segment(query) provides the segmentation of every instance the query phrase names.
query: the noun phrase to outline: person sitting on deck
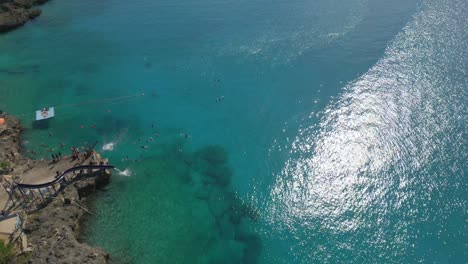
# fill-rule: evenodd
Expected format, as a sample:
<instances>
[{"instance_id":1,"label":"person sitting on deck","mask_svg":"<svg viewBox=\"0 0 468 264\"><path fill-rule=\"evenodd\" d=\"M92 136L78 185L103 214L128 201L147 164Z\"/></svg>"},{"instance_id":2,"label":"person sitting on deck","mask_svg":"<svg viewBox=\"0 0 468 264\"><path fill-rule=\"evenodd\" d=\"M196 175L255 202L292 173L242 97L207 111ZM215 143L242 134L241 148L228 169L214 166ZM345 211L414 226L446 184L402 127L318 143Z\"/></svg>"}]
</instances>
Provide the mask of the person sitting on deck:
<instances>
[{"instance_id":1,"label":"person sitting on deck","mask_svg":"<svg viewBox=\"0 0 468 264\"><path fill-rule=\"evenodd\" d=\"M72 159L74 160L78 158L79 156L79 151L74 147L71 148L72 154Z\"/></svg>"}]
</instances>

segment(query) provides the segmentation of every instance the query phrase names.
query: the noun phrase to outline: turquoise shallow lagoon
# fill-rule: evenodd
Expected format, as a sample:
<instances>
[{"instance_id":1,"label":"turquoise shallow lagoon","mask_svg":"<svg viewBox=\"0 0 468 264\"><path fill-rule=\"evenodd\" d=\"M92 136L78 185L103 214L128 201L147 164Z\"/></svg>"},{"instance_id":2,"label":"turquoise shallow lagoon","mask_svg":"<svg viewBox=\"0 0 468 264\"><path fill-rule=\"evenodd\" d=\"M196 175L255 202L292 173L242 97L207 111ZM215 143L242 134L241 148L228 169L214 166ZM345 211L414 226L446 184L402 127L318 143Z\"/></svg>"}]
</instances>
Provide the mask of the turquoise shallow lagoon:
<instances>
[{"instance_id":1,"label":"turquoise shallow lagoon","mask_svg":"<svg viewBox=\"0 0 468 264\"><path fill-rule=\"evenodd\" d=\"M60 0L44 4L42 16L17 30L0 36L0 109L18 115L27 129L23 141L26 151L36 151L34 158L49 157L46 148L63 149L98 141L97 149L119 168L107 190L99 194L95 208L96 216L88 219L83 240L110 252L115 263L463 263L467 260L467 162L468 2L460 0L408 1L358 0L227 1L143 0L129 2L113 0L93 1ZM32 126L33 110L56 105L56 117L43 127Z\"/></svg>"}]
</instances>

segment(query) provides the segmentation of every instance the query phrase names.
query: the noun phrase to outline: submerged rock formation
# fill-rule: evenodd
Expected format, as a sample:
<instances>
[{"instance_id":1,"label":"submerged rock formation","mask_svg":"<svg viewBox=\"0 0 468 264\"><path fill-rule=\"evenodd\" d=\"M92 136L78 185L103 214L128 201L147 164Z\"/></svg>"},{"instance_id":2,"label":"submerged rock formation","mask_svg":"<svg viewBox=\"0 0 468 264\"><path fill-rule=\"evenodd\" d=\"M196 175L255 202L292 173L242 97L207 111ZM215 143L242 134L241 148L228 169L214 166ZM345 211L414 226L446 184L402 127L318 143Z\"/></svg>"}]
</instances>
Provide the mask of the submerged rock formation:
<instances>
[{"instance_id":1,"label":"submerged rock formation","mask_svg":"<svg viewBox=\"0 0 468 264\"><path fill-rule=\"evenodd\" d=\"M11 30L23 25L30 20L35 18L41 14L41 10L34 8L36 5L43 4L49 0L0 0L0 32L3 32Z\"/></svg>"},{"instance_id":2,"label":"submerged rock formation","mask_svg":"<svg viewBox=\"0 0 468 264\"><path fill-rule=\"evenodd\" d=\"M219 146L207 146L194 153L190 163L193 170L191 173L194 189L194 196L199 199L206 202L210 211L214 218L220 237L228 246L220 250L216 250L220 255L218 256L214 255L209 259L209 263L257 263L262 247L262 242L260 238L249 226L260 218L259 212L251 205L240 198L230 187L232 172L227 164L228 160L228 155L225 149Z\"/></svg>"},{"instance_id":3,"label":"submerged rock formation","mask_svg":"<svg viewBox=\"0 0 468 264\"><path fill-rule=\"evenodd\" d=\"M108 191L98 193L97 206L94 210L98 216L84 222L84 228L89 236L82 238L93 245L103 245L117 263L194 263L253 264L258 263L262 252L262 244L258 223L261 216L254 203L247 200L241 195L236 193L231 182L234 172L230 169L228 152L221 146L206 146L194 151L180 151L188 141L177 133L174 137L160 138L157 148L153 148L149 158L142 159L131 166L134 177L117 177Z\"/></svg>"}]
</instances>

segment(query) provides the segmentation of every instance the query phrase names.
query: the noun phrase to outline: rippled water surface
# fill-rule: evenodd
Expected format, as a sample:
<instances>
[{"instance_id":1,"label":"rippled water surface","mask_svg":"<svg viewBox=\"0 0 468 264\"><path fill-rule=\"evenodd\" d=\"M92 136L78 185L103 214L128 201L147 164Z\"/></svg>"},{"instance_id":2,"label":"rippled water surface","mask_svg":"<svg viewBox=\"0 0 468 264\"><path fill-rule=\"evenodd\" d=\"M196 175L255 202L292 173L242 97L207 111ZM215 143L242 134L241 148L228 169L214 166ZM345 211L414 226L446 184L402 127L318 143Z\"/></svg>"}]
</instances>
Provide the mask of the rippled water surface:
<instances>
[{"instance_id":1,"label":"rippled water surface","mask_svg":"<svg viewBox=\"0 0 468 264\"><path fill-rule=\"evenodd\" d=\"M110 252L115 263L463 263L467 260L467 171L468 3L462 0L402 1L363 0L221 1L206 0L198 1L81 1L64 0L50 2L43 6L43 15L19 30L0 36L0 108L20 116L27 129L23 142L27 150L36 150L38 159L50 155L40 144L56 149L98 141L99 151L118 167L108 188L98 195L94 216L87 220L83 239ZM56 117L44 126L32 126L32 111L46 106L56 106Z\"/></svg>"}]
</instances>

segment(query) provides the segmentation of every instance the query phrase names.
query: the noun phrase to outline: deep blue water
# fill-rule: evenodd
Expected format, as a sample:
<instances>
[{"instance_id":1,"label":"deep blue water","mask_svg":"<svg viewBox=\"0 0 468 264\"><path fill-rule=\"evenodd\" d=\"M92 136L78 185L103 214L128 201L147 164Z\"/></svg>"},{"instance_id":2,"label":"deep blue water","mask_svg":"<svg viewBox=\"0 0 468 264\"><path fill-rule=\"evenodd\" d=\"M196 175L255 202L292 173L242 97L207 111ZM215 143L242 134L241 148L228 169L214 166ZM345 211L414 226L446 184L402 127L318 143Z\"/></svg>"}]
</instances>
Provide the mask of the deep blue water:
<instances>
[{"instance_id":1,"label":"deep blue water","mask_svg":"<svg viewBox=\"0 0 468 264\"><path fill-rule=\"evenodd\" d=\"M115 0L91 1L61 0L47 3L40 18L13 32L0 36L0 107L20 117L27 128L24 145L40 153L36 158L48 155L41 143L57 148L61 141L68 147L98 140L99 151L121 170L129 169L131 177L115 173L111 185L97 198L96 216L88 220L83 239L110 252L117 263L467 263L467 169L468 3L462 0L406 1L361 0L223 1L148 1L125 2ZM32 128L32 111L46 106L57 106L57 115L46 129ZM115 144L112 152L101 148L107 143Z\"/></svg>"}]
</instances>

